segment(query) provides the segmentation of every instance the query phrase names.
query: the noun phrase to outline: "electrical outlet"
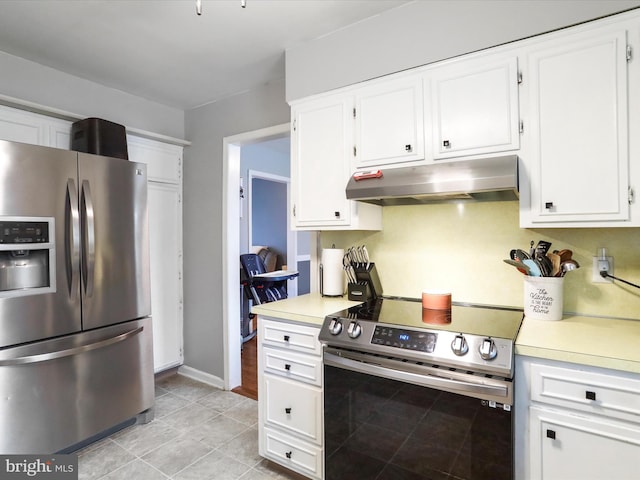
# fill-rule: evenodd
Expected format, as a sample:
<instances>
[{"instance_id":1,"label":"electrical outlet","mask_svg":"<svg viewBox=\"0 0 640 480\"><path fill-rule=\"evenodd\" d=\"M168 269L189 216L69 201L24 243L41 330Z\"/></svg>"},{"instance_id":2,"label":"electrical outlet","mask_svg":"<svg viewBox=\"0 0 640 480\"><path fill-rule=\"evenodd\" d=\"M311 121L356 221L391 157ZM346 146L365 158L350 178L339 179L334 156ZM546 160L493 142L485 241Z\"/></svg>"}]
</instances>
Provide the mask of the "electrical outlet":
<instances>
[{"instance_id":1,"label":"electrical outlet","mask_svg":"<svg viewBox=\"0 0 640 480\"><path fill-rule=\"evenodd\" d=\"M613 275L613 257L608 256L603 258L603 257L598 256L593 258L592 279L592 283L613 283L613 279L609 278L605 278L600 275L600 271L604 269L611 275Z\"/></svg>"}]
</instances>

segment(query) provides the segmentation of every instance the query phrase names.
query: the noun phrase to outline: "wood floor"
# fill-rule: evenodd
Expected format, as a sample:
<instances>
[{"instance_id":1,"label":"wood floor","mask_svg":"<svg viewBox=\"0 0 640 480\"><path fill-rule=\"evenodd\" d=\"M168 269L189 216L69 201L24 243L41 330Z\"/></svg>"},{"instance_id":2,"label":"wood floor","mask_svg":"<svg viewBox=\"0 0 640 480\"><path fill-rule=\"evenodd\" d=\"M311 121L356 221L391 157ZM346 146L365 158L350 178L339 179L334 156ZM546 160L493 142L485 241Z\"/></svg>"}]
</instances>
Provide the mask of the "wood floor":
<instances>
[{"instance_id":1,"label":"wood floor","mask_svg":"<svg viewBox=\"0 0 640 480\"><path fill-rule=\"evenodd\" d=\"M257 336L256 336L243 344L241 356L241 370L242 382L241 386L235 388L231 391L255 400L258 400L257 377Z\"/></svg>"}]
</instances>

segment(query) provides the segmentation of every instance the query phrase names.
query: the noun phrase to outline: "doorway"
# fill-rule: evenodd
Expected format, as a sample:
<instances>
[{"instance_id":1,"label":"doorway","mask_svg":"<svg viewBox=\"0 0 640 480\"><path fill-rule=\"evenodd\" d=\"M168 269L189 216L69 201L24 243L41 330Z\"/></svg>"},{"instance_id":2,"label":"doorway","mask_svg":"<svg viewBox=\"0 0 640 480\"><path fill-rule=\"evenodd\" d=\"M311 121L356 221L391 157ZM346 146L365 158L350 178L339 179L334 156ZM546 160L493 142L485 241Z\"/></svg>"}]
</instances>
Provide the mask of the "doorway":
<instances>
[{"instance_id":1,"label":"doorway","mask_svg":"<svg viewBox=\"0 0 640 480\"><path fill-rule=\"evenodd\" d=\"M223 166L224 184L223 206L224 222L226 233L223 243L223 296L225 360L225 389L231 390L242 385L242 338L240 324L240 281L239 256L241 252L241 235L238 220L241 216L248 215L245 211L248 199L246 194L241 199L241 190L247 192L248 178L244 178L241 185L242 172L241 163L243 149L250 149L257 145L280 139L288 139L290 134L289 123L224 138L223 145L225 162ZM297 243L297 236L288 225L289 236L294 235L292 242L293 249L287 248L287 264L290 269L296 269L298 260ZM291 212L290 196L287 195L286 211ZM246 241L248 246L248 232Z\"/></svg>"}]
</instances>

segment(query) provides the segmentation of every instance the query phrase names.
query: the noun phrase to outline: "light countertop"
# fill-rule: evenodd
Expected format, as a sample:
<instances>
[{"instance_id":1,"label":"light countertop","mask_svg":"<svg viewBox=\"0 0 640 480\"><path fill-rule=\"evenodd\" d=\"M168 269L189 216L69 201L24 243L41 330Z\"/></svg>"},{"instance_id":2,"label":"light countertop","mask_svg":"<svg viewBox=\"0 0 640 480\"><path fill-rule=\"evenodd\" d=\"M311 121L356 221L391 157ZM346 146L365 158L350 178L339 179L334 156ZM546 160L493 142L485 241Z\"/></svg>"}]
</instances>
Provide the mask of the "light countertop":
<instances>
[{"instance_id":1,"label":"light countertop","mask_svg":"<svg viewBox=\"0 0 640 480\"><path fill-rule=\"evenodd\" d=\"M603 318L574 315L565 315L561 321L549 321L529 319L525 318L516 341L515 353L519 355L548 359L636 373L640 373L640 320ZM350 301L345 297L323 297L318 294L308 294L279 301L253 306L252 313L321 327L324 316L361 303L356 301Z\"/></svg>"},{"instance_id":2,"label":"light countertop","mask_svg":"<svg viewBox=\"0 0 640 480\"><path fill-rule=\"evenodd\" d=\"M312 325L321 326L326 315L357 305L362 302L348 300L346 295L343 297L324 297L319 294L308 294L277 301L253 306L250 312L260 315L269 316L281 319L289 320Z\"/></svg>"},{"instance_id":3,"label":"light countertop","mask_svg":"<svg viewBox=\"0 0 640 480\"><path fill-rule=\"evenodd\" d=\"M565 315L561 321L534 320L525 318L516 341L515 354L548 359L636 373L640 373L640 320L611 319L607 318Z\"/></svg>"}]
</instances>

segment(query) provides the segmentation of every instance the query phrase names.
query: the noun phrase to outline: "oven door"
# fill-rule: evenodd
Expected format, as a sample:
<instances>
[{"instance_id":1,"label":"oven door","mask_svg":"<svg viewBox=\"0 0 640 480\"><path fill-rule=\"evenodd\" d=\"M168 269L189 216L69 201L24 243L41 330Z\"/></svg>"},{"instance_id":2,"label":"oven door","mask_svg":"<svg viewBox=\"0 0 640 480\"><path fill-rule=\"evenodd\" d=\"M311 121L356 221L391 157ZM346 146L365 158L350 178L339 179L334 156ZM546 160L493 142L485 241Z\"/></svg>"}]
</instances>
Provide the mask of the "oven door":
<instances>
[{"instance_id":1,"label":"oven door","mask_svg":"<svg viewBox=\"0 0 640 480\"><path fill-rule=\"evenodd\" d=\"M356 352L325 348L324 359L325 480L443 479L452 478L470 480L488 479L497 480L513 479L513 439L511 411L511 381L474 375ZM504 395L503 403L494 399ZM464 375L475 378L463 380Z\"/></svg>"}]
</instances>

